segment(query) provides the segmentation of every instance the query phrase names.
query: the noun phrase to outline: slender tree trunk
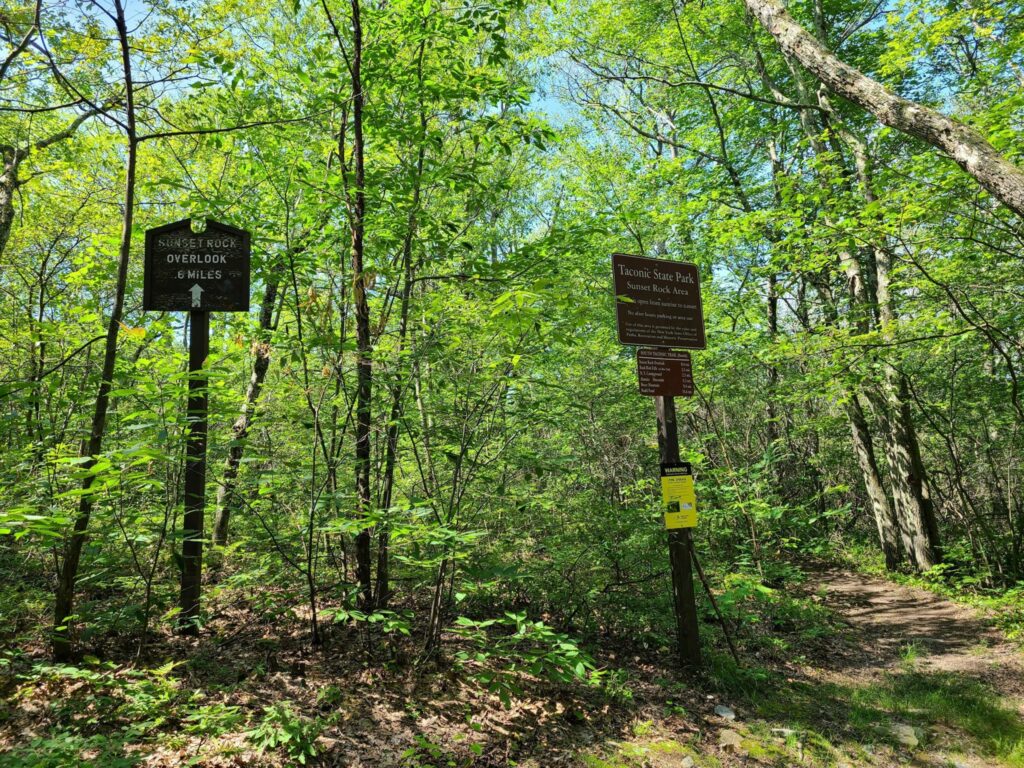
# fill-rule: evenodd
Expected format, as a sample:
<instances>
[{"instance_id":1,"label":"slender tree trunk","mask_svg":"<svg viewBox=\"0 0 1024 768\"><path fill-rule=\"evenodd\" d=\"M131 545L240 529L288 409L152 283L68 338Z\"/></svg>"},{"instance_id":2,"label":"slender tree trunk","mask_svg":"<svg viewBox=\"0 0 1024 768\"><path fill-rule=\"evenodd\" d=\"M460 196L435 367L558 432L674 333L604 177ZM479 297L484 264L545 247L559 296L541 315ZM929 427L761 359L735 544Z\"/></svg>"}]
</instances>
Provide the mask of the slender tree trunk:
<instances>
[{"instance_id":1,"label":"slender tree trunk","mask_svg":"<svg viewBox=\"0 0 1024 768\"><path fill-rule=\"evenodd\" d=\"M885 556L887 568L895 570L900 560L900 538L901 528L898 510L888 498L875 451L870 427L861 403L861 394L851 388L845 410L851 429L852 442L879 536L879 542ZM817 285L827 321L833 325L838 325L839 321L835 300L827 284ZM847 279L848 287L856 297L861 294L857 286L862 284L859 265L850 264ZM883 420L887 412L883 409L878 418L883 421L883 435L888 436L888 423ZM809 319L801 318L804 327L810 329ZM888 445L888 441L883 438L883 445ZM893 496L897 495L895 482ZM875 404L868 394L869 402Z\"/></svg>"},{"instance_id":2,"label":"slender tree trunk","mask_svg":"<svg viewBox=\"0 0 1024 768\"><path fill-rule=\"evenodd\" d=\"M926 570L941 562L942 556L939 532L932 499L928 487L916 429L911 411L906 379L900 374L893 372L886 381L886 393L895 422L893 456L896 465L892 470L894 474L898 472L901 483L905 488L908 552L912 552L912 558L918 570Z\"/></svg>"},{"instance_id":3,"label":"slender tree trunk","mask_svg":"<svg viewBox=\"0 0 1024 768\"><path fill-rule=\"evenodd\" d=\"M854 393L850 398L846 410L851 429L853 443L875 522L887 569L894 570L898 567L900 561L899 538L899 526L893 509L886 494L881 474L878 467L868 423L858 396Z\"/></svg>"},{"instance_id":4,"label":"slender tree trunk","mask_svg":"<svg viewBox=\"0 0 1024 768\"><path fill-rule=\"evenodd\" d=\"M425 38L419 47L417 62L417 79L419 91L419 137L412 199L402 251L403 281L401 301L398 345L396 359L399 372L405 368L402 358L406 350L410 304L414 271L412 257L413 244L417 230L421 191L421 183L425 161L427 120L422 98L423 76L423 58L425 51ZM400 374L393 387L391 409L386 431L386 452L380 504L382 510L391 509L398 442L398 424L401 414L405 383ZM375 605L385 608L390 597L389 543L390 532L386 524L381 527L378 538L377 567L375 594Z\"/></svg>"},{"instance_id":5,"label":"slender tree trunk","mask_svg":"<svg viewBox=\"0 0 1024 768\"><path fill-rule=\"evenodd\" d=\"M311 645L315 648L319 646L322 640L319 625L317 605L317 571L319 544L317 525L317 500L318 494L315 489L315 483L311 483L309 509L307 519L305 547L306 553L305 574L307 585L307 595L310 611ZM315 479L316 473L316 458L317 450L315 446L311 452L311 474Z\"/></svg>"},{"instance_id":6,"label":"slender tree trunk","mask_svg":"<svg viewBox=\"0 0 1024 768\"><path fill-rule=\"evenodd\" d=\"M898 419L889 403L879 398L869 385L867 394L883 427L882 440L889 469L893 506L883 505L881 499L885 497L884 488L876 487L881 481L865 417L856 392L852 393L851 404L848 408L854 446L879 533L879 538L888 568L893 569L898 563L898 550L895 546L894 522L902 539L903 548L916 566L913 514L912 492L905 469L910 459L902 448L906 443L905 425ZM851 306L850 313L859 333L865 334L871 326L871 313L867 282L860 262L856 254L844 249L840 254L840 261L846 277ZM849 410L853 404L856 410Z\"/></svg>"},{"instance_id":7,"label":"slender tree trunk","mask_svg":"<svg viewBox=\"0 0 1024 768\"><path fill-rule=\"evenodd\" d=\"M429 655L435 652L439 646L441 630L443 623L443 597L448 565L448 559L444 558L438 567L429 611L427 631L424 648L424 654Z\"/></svg>"},{"instance_id":8,"label":"slender tree trunk","mask_svg":"<svg viewBox=\"0 0 1024 768\"><path fill-rule=\"evenodd\" d=\"M893 480L894 494L899 490L906 550L917 569L926 570L942 561L940 538L933 504L928 486L916 428L909 400L909 390L906 376L889 362L883 360L884 372L881 385L890 423L890 444L887 448ZM884 245L871 249L868 260L873 272L874 303L877 313L878 327L884 340L893 341L899 320L894 297L891 290L891 253ZM843 128L837 132L854 154L859 181L866 203L875 203L872 170L867 148L858 138Z\"/></svg>"},{"instance_id":9,"label":"slender tree trunk","mask_svg":"<svg viewBox=\"0 0 1024 768\"><path fill-rule=\"evenodd\" d=\"M402 403L405 386L400 374L405 366L402 358L405 352L413 278L412 245L416 229L416 209L419 205L420 187L419 180L422 174L425 150L421 144L417 166L417 176L413 199L413 210L410 214L406 236L403 245L403 287L401 299L399 333L396 364L400 379L393 384L391 408L386 431L385 462L379 507L383 510L391 509L398 442L398 425L402 409ZM389 574L389 530L385 524L379 531L375 596L375 604L379 607L385 607L390 597Z\"/></svg>"},{"instance_id":10,"label":"slender tree trunk","mask_svg":"<svg viewBox=\"0 0 1024 768\"><path fill-rule=\"evenodd\" d=\"M883 442L890 473L893 507L904 549L917 569L926 569L939 560L938 535L910 410L906 401L893 395L895 369L886 363L881 387L884 394L882 398L870 388L866 394L883 426ZM877 322L883 333L891 333L895 326L895 311L888 290L888 269L872 263L876 280L869 282L857 254L843 248L839 254L850 298L850 314L857 332L866 333ZM833 112L825 88L830 84L822 77L824 85L817 93L822 117L832 144L830 149L825 147L810 122L809 110L802 110L804 129L817 155L830 150L841 163L843 155L838 141L842 140L854 154L857 172L846 170L844 184L850 188L859 180L866 204L874 201L868 153L864 144L840 123L832 124ZM881 543L889 563L891 547L888 530L891 514L881 507L874 507ZM851 427L858 458L864 468L862 456L868 446L858 434L867 422L852 415ZM813 44L823 50L827 27L819 6L815 25L820 41L801 29ZM808 103L810 95L794 65L793 75L802 103ZM877 474L877 462L873 471L862 472L870 498ZM799 57L783 45L784 54L799 61Z\"/></svg>"},{"instance_id":11,"label":"slender tree trunk","mask_svg":"<svg viewBox=\"0 0 1024 768\"><path fill-rule=\"evenodd\" d=\"M19 184L18 177L18 171L23 155L21 151L13 147L0 147L2 151L3 167L0 176L0 255L2 255L9 239L16 213L14 205L15 194Z\"/></svg>"},{"instance_id":12,"label":"slender tree trunk","mask_svg":"<svg viewBox=\"0 0 1024 768\"><path fill-rule=\"evenodd\" d=\"M746 7L785 52L837 94L869 111L882 123L922 140L946 153L964 170L996 198L1019 215L1024 216L1024 172L1001 154L976 130L928 107L893 94L882 85L836 57L824 44L795 21L779 0L744 0Z\"/></svg>"},{"instance_id":13,"label":"slender tree trunk","mask_svg":"<svg viewBox=\"0 0 1024 768\"><path fill-rule=\"evenodd\" d=\"M441 610L443 606L444 586L444 578L447 571L447 557L437 567L437 577L434 583L434 590L430 600L430 613L427 619L427 637L422 651L428 655L436 650L441 638Z\"/></svg>"},{"instance_id":14,"label":"slender tree trunk","mask_svg":"<svg viewBox=\"0 0 1024 768\"><path fill-rule=\"evenodd\" d=\"M364 261L365 205L365 175L363 121L364 96L361 71L363 41L360 11L360 0L351 0L352 30L351 72L352 82L353 156L355 189L351 196L351 259L358 354L355 459L356 511L361 519L371 512L370 475L371 463L372 354L369 309ZM356 535L357 580L360 586L360 599L362 610L367 611L373 610L373 591L371 555L371 531L368 525Z\"/></svg>"},{"instance_id":15,"label":"slender tree trunk","mask_svg":"<svg viewBox=\"0 0 1024 768\"><path fill-rule=\"evenodd\" d=\"M82 445L80 455L87 460L82 467L86 472L94 466L101 452L116 360L118 335L122 319L131 248L135 193L135 183L138 147L135 119L133 85L128 34L121 0L114 0L126 93L126 117L127 149L123 219L113 305L107 329L100 383L95 402L89 437ZM72 653L69 619L72 615L79 564L93 506L91 491L95 476L90 473L83 482L83 490L71 537L66 543L59 572L55 598L54 629L52 644L54 657L59 660L70 660Z\"/></svg>"},{"instance_id":16,"label":"slender tree trunk","mask_svg":"<svg viewBox=\"0 0 1024 768\"><path fill-rule=\"evenodd\" d=\"M259 321L259 332L254 345L255 360L240 415L233 425L232 440L224 466L223 477L217 492L217 507L213 529L212 541L214 545L224 546L227 541L230 519L239 506L236 487L239 469L244 455L246 439L254 417L255 410L269 366L271 350L269 336L273 323L273 316L280 284L279 277L275 274L268 276Z\"/></svg>"},{"instance_id":17,"label":"slender tree trunk","mask_svg":"<svg viewBox=\"0 0 1024 768\"><path fill-rule=\"evenodd\" d=\"M942 561L938 526L935 516L935 509L927 483L921 450L908 399L906 379L890 366L885 375L881 394L872 395L877 409L888 421L887 429L886 454L892 479L893 498L900 521L900 531L903 541L903 547L914 566L920 570L927 570Z\"/></svg>"},{"instance_id":18,"label":"slender tree trunk","mask_svg":"<svg viewBox=\"0 0 1024 768\"><path fill-rule=\"evenodd\" d=\"M386 430L385 463L381 484L380 510L389 510L392 503L398 443L398 423L401 416L404 387L400 372L404 365L402 358L405 348L412 281L411 250L414 225L414 214L410 214L410 226L403 248L404 276L396 367L399 371L399 380L393 384L391 408ZM390 587L389 552L390 532L386 523L380 527L378 538L377 566L374 603L378 607L386 607L390 597ZM417 185L416 194L417 199L419 190Z\"/></svg>"},{"instance_id":19,"label":"slender tree trunk","mask_svg":"<svg viewBox=\"0 0 1024 768\"><path fill-rule=\"evenodd\" d=\"M773 451L777 449L780 435L779 415L776 405L777 393L779 381L779 374L777 365L772 361L767 364L767 380L768 390L766 400L766 427L769 450ZM767 284L767 303L766 307L769 342L773 348L777 342L778 330L778 276L773 272L769 276ZM777 473L777 481L782 485L781 468L777 463L775 469Z\"/></svg>"},{"instance_id":20,"label":"slender tree trunk","mask_svg":"<svg viewBox=\"0 0 1024 768\"><path fill-rule=\"evenodd\" d=\"M883 424L885 454L890 474L893 502L899 522L900 534L903 548L914 567L924 571L937 561L928 544L927 531L919 514L914 492L915 472L911 448L913 439L906 429L906 422L899 413L900 407L899 403L890 402L882 393L876 391L867 394L872 407Z\"/></svg>"},{"instance_id":21,"label":"slender tree trunk","mask_svg":"<svg viewBox=\"0 0 1024 768\"><path fill-rule=\"evenodd\" d=\"M8 241L15 217L14 198L18 185L18 169L21 162L27 154L25 150L9 145L0 144L0 156L2 156L2 173L0 173L0 255L2 255ZM36 0L32 24L20 41L8 52L0 66L0 84L1 86L9 68L18 56L26 50L41 29L41 0Z\"/></svg>"}]
</instances>

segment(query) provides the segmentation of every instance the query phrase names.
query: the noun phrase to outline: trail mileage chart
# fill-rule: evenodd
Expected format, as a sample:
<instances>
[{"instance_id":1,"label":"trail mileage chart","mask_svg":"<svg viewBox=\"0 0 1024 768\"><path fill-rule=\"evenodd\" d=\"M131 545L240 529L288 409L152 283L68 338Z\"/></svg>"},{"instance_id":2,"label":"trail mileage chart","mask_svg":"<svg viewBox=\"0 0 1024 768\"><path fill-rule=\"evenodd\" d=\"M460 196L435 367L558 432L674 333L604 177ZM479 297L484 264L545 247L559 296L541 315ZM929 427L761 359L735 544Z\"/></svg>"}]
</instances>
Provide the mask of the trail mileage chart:
<instances>
[{"instance_id":1,"label":"trail mileage chart","mask_svg":"<svg viewBox=\"0 0 1024 768\"><path fill-rule=\"evenodd\" d=\"M249 307L250 279L250 234L244 230L208 219L204 232L194 233L190 220L182 220L146 231L143 309L147 311L247 311Z\"/></svg>"}]
</instances>

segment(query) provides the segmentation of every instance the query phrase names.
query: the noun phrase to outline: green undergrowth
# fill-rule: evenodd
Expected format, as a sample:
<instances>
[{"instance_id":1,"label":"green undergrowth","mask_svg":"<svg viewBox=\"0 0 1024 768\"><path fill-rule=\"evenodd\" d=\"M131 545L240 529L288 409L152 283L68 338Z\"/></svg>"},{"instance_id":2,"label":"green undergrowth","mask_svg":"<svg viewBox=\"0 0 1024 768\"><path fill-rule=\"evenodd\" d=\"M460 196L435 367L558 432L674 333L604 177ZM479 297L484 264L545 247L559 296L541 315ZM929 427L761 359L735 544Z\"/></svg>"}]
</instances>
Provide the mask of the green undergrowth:
<instances>
[{"instance_id":1,"label":"green undergrowth","mask_svg":"<svg viewBox=\"0 0 1024 768\"><path fill-rule=\"evenodd\" d=\"M150 747L159 744L172 747L194 737L206 740L233 732L247 719L239 707L226 704L221 692L194 689L177 676L181 662L170 662L153 669L127 668L88 657L81 665L38 663L28 665L28 660L7 655L5 669L14 688L0 715L0 723L5 725L27 711L39 719L32 726L33 736L13 745L11 750L0 755L0 765L39 768L65 768L79 765L126 766L138 764Z\"/></svg>"},{"instance_id":2,"label":"green undergrowth","mask_svg":"<svg viewBox=\"0 0 1024 768\"><path fill-rule=\"evenodd\" d=\"M641 681L639 669L600 662L569 635L514 611L489 619L459 618L451 628L450 665L444 672L476 692L476 706L489 697L495 710L540 693L538 681L581 693L624 716L638 718L626 737L593 725L595 742L575 747L579 763L590 768L670 768L690 759L696 768L717 768L725 762L717 740L721 729L734 729L741 737L740 751L752 765L867 766L879 753L905 759L917 751L899 743L892 726L910 726L920 734L920 749L945 755L968 755L995 767L1024 768L1024 722L991 688L961 675L920 670L915 661L923 650L913 645L904 650L903 667L870 683L819 678L813 669L843 670L833 649L844 640L837 617L815 594L806 574L795 567L775 565L763 576L744 571L710 573L720 607L740 652L740 665L729 654L722 626L706 601L701 603L705 672L698 684L668 675ZM156 750L176 750L203 760L215 754L230 759L254 755L273 764L315 764L325 758L323 740L333 727L346 728L341 714L346 705L343 679L299 697L245 698L245 690L260 691L270 672L256 663L247 678L228 666L218 670L219 656L211 646L187 662L170 662L147 670L87 657L79 666L41 663L15 651L0 659L6 694L0 722L10 732L31 722L31 732L0 756L0 766L43 768L86 765L129 766L140 764ZM472 765L489 742L475 735L439 739L436 733L420 733L404 753L405 766ZM709 694L735 708L740 718L732 723L702 720ZM661 694L653 702L646 699L644 682L653 682ZM273 657L274 643L268 643L257 657ZM638 714L653 704L659 712ZM569 719L575 728L587 719Z\"/></svg>"},{"instance_id":3,"label":"green undergrowth","mask_svg":"<svg viewBox=\"0 0 1024 768\"><path fill-rule=\"evenodd\" d=\"M910 751L894 734L894 725L912 726L920 736L920 748L952 755L971 755L989 764L1018 768L1024 765L1024 722L995 689L965 675L920 669L915 662L923 651L917 645L905 648L902 667L874 682L858 684L858 676L822 679L814 669L843 670L835 646L847 642L837 616L804 583L807 575L794 568L767 588L765 581L744 573L724 578L725 589L718 599L737 636L742 662L738 665L724 648L719 632L709 633L705 643L705 660L713 688L741 712L741 722L731 725L751 740L745 754L765 764L790 765L800 761L811 765L870 764L877 750L906 755ZM788 757L779 757L778 749L789 749ZM856 665L856 652L848 655ZM787 742L780 745L779 732Z\"/></svg>"},{"instance_id":4,"label":"green undergrowth","mask_svg":"<svg viewBox=\"0 0 1024 768\"><path fill-rule=\"evenodd\" d=\"M808 574L797 566L780 559L763 565L763 574L750 568L727 571L716 569L709 573L724 623L702 592L700 602L702 609L702 631L709 665L713 673L727 687L744 682L734 678L732 659L725 667L717 660L728 658L729 648L725 634L729 634L744 661L755 660L766 668L786 662L796 662L823 652L826 643L837 636L842 626L835 612L821 601L807 585ZM744 662L745 675L759 676Z\"/></svg>"},{"instance_id":5,"label":"green undergrowth","mask_svg":"<svg viewBox=\"0 0 1024 768\"><path fill-rule=\"evenodd\" d=\"M867 711L886 711L902 721L924 727L942 726L967 735L980 754L1015 767L1024 766L1024 722L1016 711L1003 703L998 693L977 681L954 673L908 670L887 676L882 683L851 691L854 706Z\"/></svg>"},{"instance_id":6,"label":"green undergrowth","mask_svg":"<svg viewBox=\"0 0 1024 768\"><path fill-rule=\"evenodd\" d=\"M178 752L199 765L212 756L259 755L260 764L307 765L321 760L323 733L346 723L352 703L343 695L344 678L322 686L291 686L267 696L274 673L270 663L283 648L273 642L255 642L260 647L243 675L209 642L194 650L189 660L170 661L153 669L86 656L78 665L41 662L23 652L7 651L0 658L0 682L6 695L0 713L0 767L65 768L72 766L132 766L158 751ZM554 689L586 693L598 699L616 700L619 677L614 669L598 669L593 659L568 635L557 632L543 622L528 620L524 613L508 613L498 618L476 621L461 617L451 631L457 637L445 648L448 661L424 671L410 667L379 680L398 688L410 674L426 689L453 681L463 690L474 690L474 708L507 709L514 699L530 699ZM420 734L407 755L410 766L449 749ZM473 758L480 745L469 743L454 747L462 762ZM426 708L434 706L432 694L414 704Z\"/></svg>"},{"instance_id":7,"label":"green undergrowth","mask_svg":"<svg viewBox=\"0 0 1024 768\"><path fill-rule=\"evenodd\" d=\"M703 752L683 739L668 738L663 736L652 738L644 738L621 742L612 742L596 753L583 753L579 758L581 764L586 768L669 768L681 765L686 758L690 759L694 768L719 768L722 764L717 757Z\"/></svg>"}]
</instances>

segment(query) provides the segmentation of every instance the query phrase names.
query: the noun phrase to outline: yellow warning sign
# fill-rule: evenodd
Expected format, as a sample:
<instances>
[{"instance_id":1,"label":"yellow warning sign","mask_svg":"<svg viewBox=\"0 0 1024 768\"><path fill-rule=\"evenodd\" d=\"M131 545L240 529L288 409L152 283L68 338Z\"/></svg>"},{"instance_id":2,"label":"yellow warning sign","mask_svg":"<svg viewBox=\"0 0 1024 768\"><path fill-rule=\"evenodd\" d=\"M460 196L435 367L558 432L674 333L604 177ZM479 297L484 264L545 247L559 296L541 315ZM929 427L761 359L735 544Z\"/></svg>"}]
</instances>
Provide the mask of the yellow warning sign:
<instances>
[{"instance_id":1,"label":"yellow warning sign","mask_svg":"<svg viewBox=\"0 0 1024 768\"><path fill-rule=\"evenodd\" d=\"M661 465L661 484L665 526L669 529L689 528L696 527L697 521L696 499L691 465L687 463Z\"/></svg>"}]
</instances>

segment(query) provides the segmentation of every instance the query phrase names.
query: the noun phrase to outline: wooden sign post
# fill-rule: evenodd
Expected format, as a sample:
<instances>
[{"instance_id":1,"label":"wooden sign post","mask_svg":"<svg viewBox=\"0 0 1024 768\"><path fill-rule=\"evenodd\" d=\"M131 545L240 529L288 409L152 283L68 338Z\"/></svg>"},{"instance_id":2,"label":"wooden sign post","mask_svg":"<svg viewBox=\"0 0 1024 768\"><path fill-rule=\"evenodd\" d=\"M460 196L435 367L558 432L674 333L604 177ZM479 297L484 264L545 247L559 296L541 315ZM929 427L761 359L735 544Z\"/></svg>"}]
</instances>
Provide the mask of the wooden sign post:
<instances>
[{"instance_id":1,"label":"wooden sign post","mask_svg":"<svg viewBox=\"0 0 1024 768\"><path fill-rule=\"evenodd\" d=\"M250 237L249 232L207 219L205 231L195 234L190 220L184 220L146 231L143 309L149 311L189 311L189 368L187 418L189 428L186 445L181 585L178 622L179 630L187 634L196 634L200 607L205 500L208 409L208 382L203 368L209 353L209 311L249 311Z\"/></svg>"},{"instance_id":2,"label":"wooden sign post","mask_svg":"<svg viewBox=\"0 0 1024 768\"><path fill-rule=\"evenodd\" d=\"M614 253L612 259L619 343L655 348L637 350L638 376L641 393L654 396L657 411L659 454L663 477L671 477L674 470L681 467L674 397L693 395L693 382L689 352L673 352L671 348L704 349L706 345L698 268L693 264ZM664 509L667 528L680 662L683 666L696 667L702 662L693 581L693 543L690 526L673 527L682 519L681 509ZM676 498L663 493L663 503L679 503Z\"/></svg>"},{"instance_id":3,"label":"wooden sign post","mask_svg":"<svg viewBox=\"0 0 1024 768\"><path fill-rule=\"evenodd\" d=\"M179 626L185 633L193 634L196 630L200 607L205 504L207 438L208 416L208 380L202 368L209 354L209 314L204 311L191 311L189 318L190 332L187 418L189 429L186 444L186 461L184 483L184 506Z\"/></svg>"},{"instance_id":4,"label":"wooden sign post","mask_svg":"<svg viewBox=\"0 0 1024 768\"><path fill-rule=\"evenodd\" d=\"M685 666L699 666L701 662L701 653L692 568L692 552L693 542L690 527L668 529L668 535L674 606L677 624L678 649L681 663ZM677 424L673 397L656 397L659 432L658 436L660 460L662 468L678 464L680 460Z\"/></svg>"}]
</instances>

